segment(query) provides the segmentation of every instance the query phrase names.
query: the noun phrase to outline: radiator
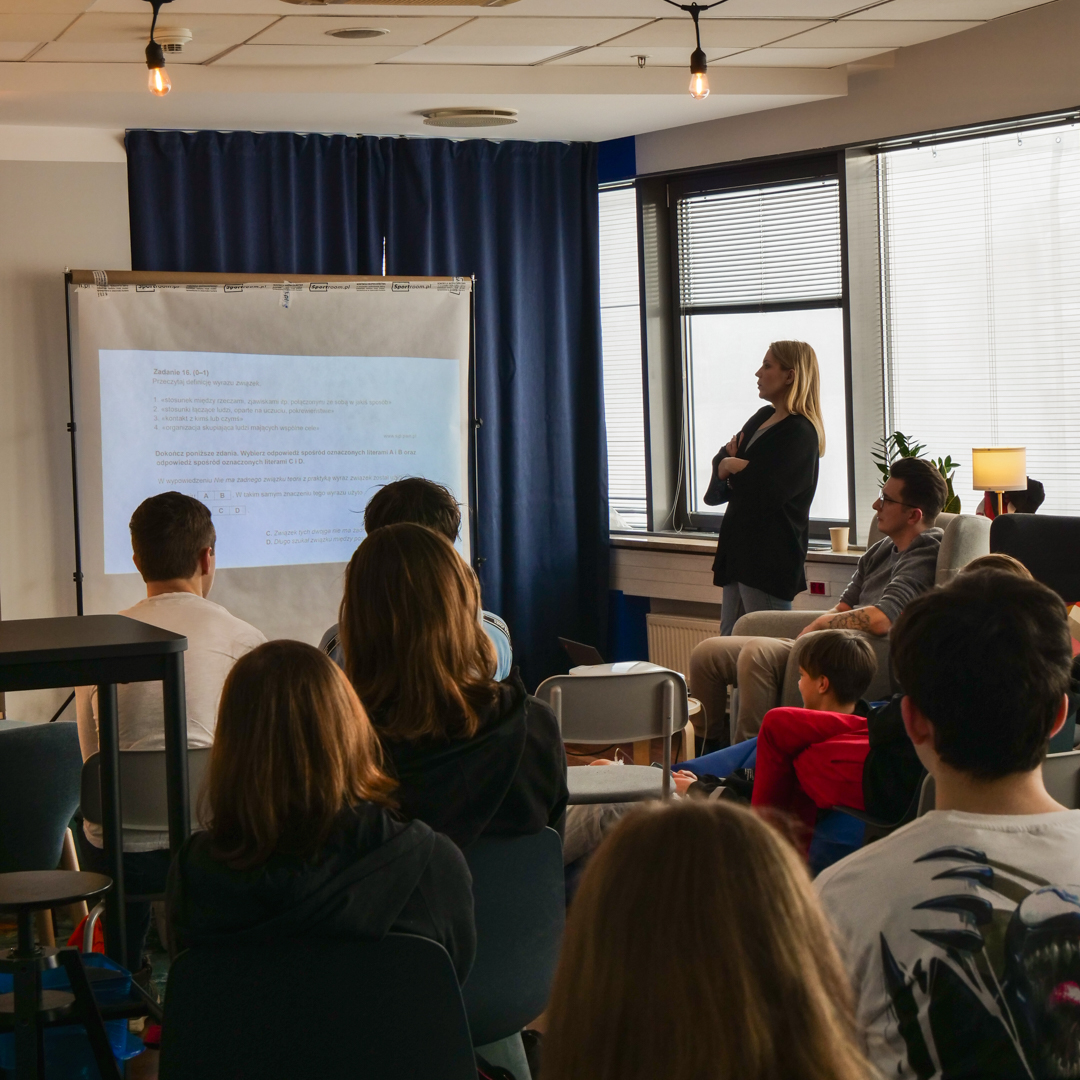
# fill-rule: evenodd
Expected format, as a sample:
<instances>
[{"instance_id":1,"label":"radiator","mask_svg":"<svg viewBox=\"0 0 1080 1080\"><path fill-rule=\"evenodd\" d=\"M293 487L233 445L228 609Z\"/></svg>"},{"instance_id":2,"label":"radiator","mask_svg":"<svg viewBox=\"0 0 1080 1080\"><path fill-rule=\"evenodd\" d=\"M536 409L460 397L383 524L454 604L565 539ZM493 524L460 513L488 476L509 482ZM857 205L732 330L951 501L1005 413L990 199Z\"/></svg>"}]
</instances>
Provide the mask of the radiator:
<instances>
[{"instance_id":1,"label":"radiator","mask_svg":"<svg viewBox=\"0 0 1080 1080\"><path fill-rule=\"evenodd\" d=\"M676 616L647 614L646 618L647 626L649 661L674 670L687 677L691 652L695 646L705 639L720 635L720 621Z\"/></svg>"}]
</instances>

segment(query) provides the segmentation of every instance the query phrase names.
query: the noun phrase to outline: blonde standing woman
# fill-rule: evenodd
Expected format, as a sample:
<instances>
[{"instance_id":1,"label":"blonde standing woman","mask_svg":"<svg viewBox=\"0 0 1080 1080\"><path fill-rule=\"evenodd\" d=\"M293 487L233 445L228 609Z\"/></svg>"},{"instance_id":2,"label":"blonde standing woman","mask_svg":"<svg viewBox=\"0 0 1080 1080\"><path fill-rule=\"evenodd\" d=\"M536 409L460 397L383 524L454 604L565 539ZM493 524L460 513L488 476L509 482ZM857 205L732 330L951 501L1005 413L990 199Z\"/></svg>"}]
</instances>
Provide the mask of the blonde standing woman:
<instances>
[{"instance_id":1,"label":"blonde standing woman","mask_svg":"<svg viewBox=\"0 0 1080 1080\"><path fill-rule=\"evenodd\" d=\"M818 480L818 459L825 453L825 437L820 405L820 381L817 357L812 347L803 341L773 341L756 373L759 396L767 402L713 459L711 482L703 500L709 505L727 504L713 567L715 584L724 588L721 634L730 634L737 618L745 612L766 609L790 609L793 597L806 588L803 568L807 551L809 513Z\"/></svg>"},{"instance_id":2,"label":"blonde standing woman","mask_svg":"<svg viewBox=\"0 0 1080 1080\"><path fill-rule=\"evenodd\" d=\"M738 619L745 613L760 610L790 610L793 597L807 588L804 572L809 536L809 516L818 481L819 459L825 452L825 436L820 404L820 375L815 351L807 342L775 341L769 347L756 374L759 396L769 403L759 410L713 459L710 484L703 498L707 505L725 505L713 567L714 584L723 588L720 635L729 638ZM738 653L718 644L718 638L703 642L690 672L691 691L705 706L708 738L727 744L724 722L727 686L737 682L732 669Z\"/></svg>"},{"instance_id":3,"label":"blonde standing woman","mask_svg":"<svg viewBox=\"0 0 1080 1080\"><path fill-rule=\"evenodd\" d=\"M761 818L730 802L687 800L635 810L608 837L589 864L571 909L548 1014L548 1032L543 1047L542 1080L869 1080L871 1072L856 1044L850 985L804 867L793 848Z\"/></svg>"}]
</instances>

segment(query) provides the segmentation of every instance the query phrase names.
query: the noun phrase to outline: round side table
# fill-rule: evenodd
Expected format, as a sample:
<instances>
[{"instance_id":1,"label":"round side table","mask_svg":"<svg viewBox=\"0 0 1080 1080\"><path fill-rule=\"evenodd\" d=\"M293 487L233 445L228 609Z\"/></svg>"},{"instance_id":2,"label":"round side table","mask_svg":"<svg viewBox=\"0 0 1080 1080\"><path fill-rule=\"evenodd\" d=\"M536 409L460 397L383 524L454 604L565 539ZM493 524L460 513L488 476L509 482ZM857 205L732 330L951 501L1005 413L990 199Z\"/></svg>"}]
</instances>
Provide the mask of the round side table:
<instances>
[{"instance_id":1,"label":"round side table","mask_svg":"<svg viewBox=\"0 0 1080 1080\"><path fill-rule=\"evenodd\" d=\"M0 995L0 1030L15 1030L16 1080L44 1080L43 1030L46 1023L79 1023L85 1025L102 1080L120 1080L120 1075L78 950L70 947L56 948L38 946L34 938L32 915L35 911L72 904L100 896L113 886L110 878L95 873L65 871L34 871L0 874L0 912L17 915L17 947L0 956L0 972L14 974L14 993ZM41 971L58 963L65 968L72 992L42 990Z\"/></svg>"}]
</instances>

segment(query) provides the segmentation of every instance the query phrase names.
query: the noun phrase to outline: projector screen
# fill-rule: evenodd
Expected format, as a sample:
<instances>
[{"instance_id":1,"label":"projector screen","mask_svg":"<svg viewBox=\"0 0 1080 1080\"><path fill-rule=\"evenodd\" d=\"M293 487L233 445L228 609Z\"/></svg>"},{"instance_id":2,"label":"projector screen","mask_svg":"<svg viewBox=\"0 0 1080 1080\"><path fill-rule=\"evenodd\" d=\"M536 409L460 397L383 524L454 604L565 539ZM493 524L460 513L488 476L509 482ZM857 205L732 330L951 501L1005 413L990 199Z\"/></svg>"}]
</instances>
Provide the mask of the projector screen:
<instances>
[{"instance_id":1,"label":"projector screen","mask_svg":"<svg viewBox=\"0 0 1080 1080\"><path fill-rule=\"evenodd\" d=\"M110 275L107 283L70 285L73 402L76 423L78 515L85 612L113 612L134 604L145 592L132 564L128 520L142 499L174 489L204 501L214 513L218 572L211 598L271 636L316 641L336 617L344 565L364 536L363 509L378 487L404 476L423 476L448 486L463 506L460 551L469 559L472 422L469 396L470 282L434 279L407 282L373 279L289 283L214 283L212 274L189 283L114 283L147 275Z\"/></svg>"}]
</instances>

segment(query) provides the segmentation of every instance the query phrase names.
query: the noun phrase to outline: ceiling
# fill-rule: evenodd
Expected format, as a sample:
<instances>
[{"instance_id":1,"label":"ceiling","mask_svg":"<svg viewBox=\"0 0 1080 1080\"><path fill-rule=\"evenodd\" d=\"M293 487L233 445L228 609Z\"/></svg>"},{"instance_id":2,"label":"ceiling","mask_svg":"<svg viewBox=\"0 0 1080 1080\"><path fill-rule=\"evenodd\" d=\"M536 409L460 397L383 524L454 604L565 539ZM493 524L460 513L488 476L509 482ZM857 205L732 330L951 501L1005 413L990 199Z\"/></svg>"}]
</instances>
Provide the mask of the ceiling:
<instances>
[{"instance_id":1,"label":"ceiling","mask_svg":"<svg viewBox=\"0 0 1080 1080\"><path fill-rule=\"evenodd\" d=\"M281 0L173 0L162 8L159 28L187 28L193 37L180 54L166 56L174 91L162 100L148 94L143 56L152 12L147 0L0 0L0 124L110 128L161 127L340 131L395 134L446 134L424 126L421 111L454 105L518 109L518 125L475 133L518 138L605 139L845 94L850 72L892 64L897 49L962 32L1048 0L727 0L701 18L701 40L709 61L711 96L700 103L687 95L689 54L695 46L692 19L661 0L498 0L461 5L405 0L379 5L340 3L304 7ZM330 32L358 26L388 31L372 40L343 42Z\"/></svg>"}]
</instances>

